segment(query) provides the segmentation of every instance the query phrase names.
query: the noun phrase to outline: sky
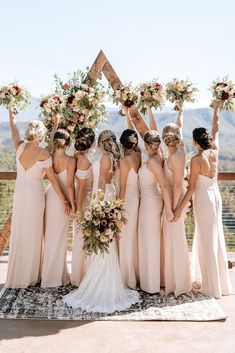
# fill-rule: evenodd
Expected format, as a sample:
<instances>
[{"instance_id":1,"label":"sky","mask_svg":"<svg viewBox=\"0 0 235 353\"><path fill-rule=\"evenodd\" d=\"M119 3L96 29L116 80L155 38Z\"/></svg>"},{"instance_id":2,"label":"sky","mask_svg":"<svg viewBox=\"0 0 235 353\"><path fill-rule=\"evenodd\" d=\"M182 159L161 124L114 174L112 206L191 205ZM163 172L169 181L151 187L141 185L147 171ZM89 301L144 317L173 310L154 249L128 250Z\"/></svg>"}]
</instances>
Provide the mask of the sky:
<instances>
[{"instance_id":1,"label":"sky","mask_svg":"<svg viewBox=\"0 0 235 353\"><path fill-rule=\"evenodd\" d=\"M8 1L0 0L0 85L8 83L16 79L30 90L33 96L39 96L53 92L53 74L57 73L66 81L66 74L79 68L84 69L92 64L100 49L102 49L123 82L131 82L135 84L157 78L161 82L165 83L173 77L181 79L188 78L195 83L200 90L196 106L208 106L210 99L208 88L214 79L228 74L235 82L235 51L234 34L235 0L176 0L120 0L116 1L110 0L14 0Z\"/></svg>"}]
</instances>

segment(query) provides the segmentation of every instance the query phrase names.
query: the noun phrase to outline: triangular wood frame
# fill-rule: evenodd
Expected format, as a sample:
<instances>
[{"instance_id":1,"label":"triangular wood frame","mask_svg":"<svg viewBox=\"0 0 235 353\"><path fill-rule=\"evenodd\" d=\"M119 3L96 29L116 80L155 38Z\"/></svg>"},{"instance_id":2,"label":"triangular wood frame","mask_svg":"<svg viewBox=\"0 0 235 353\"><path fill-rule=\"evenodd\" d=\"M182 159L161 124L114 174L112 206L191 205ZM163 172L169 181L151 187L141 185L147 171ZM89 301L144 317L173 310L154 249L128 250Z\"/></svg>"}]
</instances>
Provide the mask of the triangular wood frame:
<instances>
[{"instance_id":1,"label":"triangular wood frame","mask_svg":"<svg viewBox=\"0 0 235 353\"><path fill-rule=\"evenodd\" d=\"M122 83L118 76L105 55L101 49L98 55L90 69L87 77L91 86L97 80L101 72L102 72L110 84L114 91L120 86L122 85ZM130 114L134 125L136 129L142 137L148 128L142 117L136 108L136 107L132 106L130 110ZM4 250L8 246L11 224L11 214L6 223L3 228L0 232L0 256Z\"/></svg>"},{"instance_id":2,"label":"triangular wood frame","mask_svg":"<svg viewBox=\"0 0 235 353\"><path fill-rule=\"evenodd\" d=\"M101 49L100 51L89 71L88 74L89 83L92 85L96 81L100 74L102 72L110 84L114 91L120 86L123 84L113 68L105 55ZM132 106L130 110L130 114L132 119L132 121L136 129L142 137L148 128L145 122L135 106Z\"/></svg>"}]
</instances>

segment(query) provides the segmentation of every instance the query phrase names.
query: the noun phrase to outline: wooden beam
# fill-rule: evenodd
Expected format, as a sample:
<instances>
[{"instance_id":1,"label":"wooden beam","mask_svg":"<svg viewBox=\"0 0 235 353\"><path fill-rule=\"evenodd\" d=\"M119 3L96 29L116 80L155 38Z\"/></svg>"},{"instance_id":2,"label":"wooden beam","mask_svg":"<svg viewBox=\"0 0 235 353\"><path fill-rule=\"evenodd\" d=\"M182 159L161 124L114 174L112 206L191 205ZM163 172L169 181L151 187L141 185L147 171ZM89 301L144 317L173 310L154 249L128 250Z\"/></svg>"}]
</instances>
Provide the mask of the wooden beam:
<instances>
[{"instance_id":1,"label":"wooden beam","mask_svg":"<svg viewBox=\"0 0 235 353\"><path fill-rule=\"evenodd\" d=\"M3 252L6 248L9 242L9 238L11 226L11 219L12 215L10 215L8 219L0 233L0 256L1 256Z\"/></svg>"},{"instance_id":2,"label":"wooden beam","mask_svg":"<svg viewBox=\"0 0 235 353\"><path fill-rule=\"evenodd\" d=\"M100 51L94 62L89 71L87 75L87 79L89 82L89 84L93 85L98 78L100 74L102 71L103 67L105 64L107 60L107 59L102 50L100 50Z\"/></svg>"},{"instance_id":3,"label":"wooden beam","mask_svg":"<svg viewBox=\"0 0 235 353\"><path fill-rule=\"evenodd\" d=\"M235 180L235 172L219 172L218 175L218 180Z\"/></svg>"}]
</instances>

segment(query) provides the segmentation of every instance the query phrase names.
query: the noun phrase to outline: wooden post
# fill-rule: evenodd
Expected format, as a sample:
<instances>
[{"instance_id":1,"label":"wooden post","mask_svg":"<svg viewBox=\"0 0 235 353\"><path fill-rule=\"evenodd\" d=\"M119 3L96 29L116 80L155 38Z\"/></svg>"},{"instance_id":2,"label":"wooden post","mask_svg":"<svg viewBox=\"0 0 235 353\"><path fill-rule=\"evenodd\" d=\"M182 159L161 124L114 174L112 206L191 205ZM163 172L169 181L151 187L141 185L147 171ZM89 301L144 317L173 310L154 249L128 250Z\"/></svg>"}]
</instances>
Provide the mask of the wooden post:
<instances>
[{"instance_id":1,"label":"wooden post","mask_svg":"<svg viewBox=\"0 0 235 353\"><path fill-rule=\"evenodd\" d=\"M11 214L8 219L0 233L0 257L7 246L9 242L9 238L11 226Z\"/></svg>"},{"instance_id":2,"label":"wooden post","mask_svg":"<svg viewBox=\"0 0 235 353\"><path fill-rule=\"evenodd\" d=\"M97 79L100 73L103 72L104 75L110 84L114 91L116 91L118 87L122 85L122 83L120 79L113 68L105 55L102 50L101 50L98 55L90 69L88 73L87 78L90 84L94 84L94 83ZM130 110L130 116L131 114L132 121L136 129L143 138L144 133L148 130L148 129L147 125L138 111L133 105Z\"/></svg>"}]
</instances>

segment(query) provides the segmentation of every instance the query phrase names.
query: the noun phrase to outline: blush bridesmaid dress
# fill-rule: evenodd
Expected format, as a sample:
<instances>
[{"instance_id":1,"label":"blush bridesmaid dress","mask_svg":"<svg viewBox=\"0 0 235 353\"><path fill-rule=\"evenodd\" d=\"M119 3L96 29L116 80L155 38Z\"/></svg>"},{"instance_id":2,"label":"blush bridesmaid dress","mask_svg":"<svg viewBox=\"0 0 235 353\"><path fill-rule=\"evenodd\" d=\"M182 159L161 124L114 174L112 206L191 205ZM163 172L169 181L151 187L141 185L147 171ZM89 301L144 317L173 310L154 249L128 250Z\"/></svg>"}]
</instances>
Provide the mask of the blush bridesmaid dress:
<instances>
[{"instance_id":1,"label":"blush bridesmaid dress","mask_svg":"<svg viewBox=\"0 0 235 353\"><path fill-rule=\"evenodd\" d=\"M161 270L161 259L160 255L161 243L161 215L163 204L160 187L159 187L153 174L148 168L146 162L139 170L140 201L138 227L138 241L139 263L139 268L140 288L149 293L156 293L160 291L160 284L161 280L160 276Z\"/></svg>"},{"instance_id":2,"label":"blush bridesmaid dress","mask_svg":"<svg viewBox=\"0 0 235 353\"><path fill-rule=\"evenodd\" d=\"M53 187L49 186L46 192L45 226L43 260L42 268L41 285L43 287L55 287L63 285L67 285L70 281L69 273L68 272L66 259L67 249L67 239L69 223L69 216L64 213L64 204L56 193ZM67 185L67 167L61 172L56 174L59 183L68 200Z\"/></svg>"},{"instance_id":3,"label":"blush bridesmaid dress","mask_svg":"<svg viewBox=\"0 0 235 353\"><path fill-rule=\"evenodd\" d=\"M217 170L214 179L203 175L199 175L195 191L193 197L193 207L195 222L195 232L193 242L192 258L193 276L194 280L201 282L201 293L219 298L223 295L228 295L232 293L232 290L228 270L228 263L222 221L222 202L217 180ZM209 163L210 159L207 155Z\"/></svg>"},{"instance_id":4,"label":"blush bridesmaid dress","mask_svg":"<svg viewBox=\"0 0 235 353\"><path fill-rule=\"evenodd\" d=\"M132 166L129 172L127 179L125 197L124 207L125 211L125 215L128 221L126 225L123 225L122 230L118 244L119 246L119 256L120 268L123 282L125 286L134 289L136 289L138 281L138 256L137 231L138 219L139 197L138 174Z\"/></svg>"},{"instance_id":5,"label":"blush bridesmaid dress","mask_svg":"<svg viewBox=\"0 0 235 353\"><path fill-rule=\"evenodd\" d=\"M73 240L72 255L71 278L71 283L74 285L79 286L85 274L86 270L86 264L87 260L85 254L83 250L83 237L81 231L77 229L77 223L78 222L74 221L73 228ZM88 179L86 193L88 197L91 196L93 183L93 175L92 164L87 170L83 170L77 169L75 174L76 180L75 178L76 191L80 179ZM85 198L83 206L84 211L89 201L88 198Z\"/></svg>"},{"instance_id":6,"label":"blush bridesmaid dress","mask_svg":"<svg viewBox=\"0 0 235 353\"><path fill-rule=\"evenodd\" d=\"M5 287L16 288L24 288L35 285L39 280L41 260L41 254L43 234L43 228L44 220L43 220L45 205L45 195L43 183L43 178L45 174L44 168L49 168L53 165L51 157L44 161L39 160L26 170L21 166L20 158L25 148L26 143L22 143L17 150L16 154L17 172L17 176L13 199L13 208L10 241L10 245L7 277Z\"/></svg>"},{"instance_id":7,"label":"blush bridesmaid dress","mask_svg":"<svg viewBox=\"0 0 235 353\"><path fill-rule=\"evenodd\" d=\"M182 214L181 218L176 222L168 222L164 213L163 216L163 238L164 254L164 258L165 290L166 294L173 292L177 298L181 294L189 292L192 288L191 273L189 255L187 241L186 237L184 220L186 211L186 209ZM171 170L170 170L166 161L164 165L164 169L167 182L169 190L170 196L173 197L173 174ZM186 190L183 190L182 198L183 197Z\"/></svg>"}]
</instances>

